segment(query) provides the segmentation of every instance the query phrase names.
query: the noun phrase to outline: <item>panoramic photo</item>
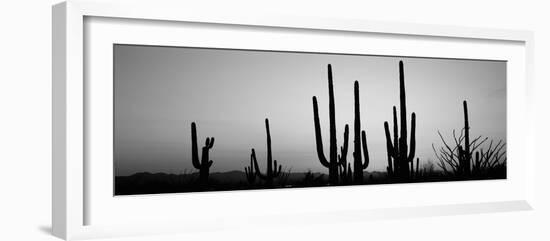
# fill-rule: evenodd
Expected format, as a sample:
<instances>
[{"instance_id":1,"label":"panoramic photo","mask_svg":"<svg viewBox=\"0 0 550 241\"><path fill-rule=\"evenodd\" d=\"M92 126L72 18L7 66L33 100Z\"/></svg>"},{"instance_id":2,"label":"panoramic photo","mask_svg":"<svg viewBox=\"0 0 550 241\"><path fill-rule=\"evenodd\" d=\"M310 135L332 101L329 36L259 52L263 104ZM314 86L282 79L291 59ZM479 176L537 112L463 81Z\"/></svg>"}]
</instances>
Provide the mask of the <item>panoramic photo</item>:
<instances>
[{"instance_id":1,"label":"panoramic photo","mask_svg":"<svg viewBox=\"0 0 550 241\"><path fill-rule=\"evenodd\" d=\"M114 195L125 195L313 187L506 179L506 61L294 52L114 44Z\"/></svg>"}]
</instances>

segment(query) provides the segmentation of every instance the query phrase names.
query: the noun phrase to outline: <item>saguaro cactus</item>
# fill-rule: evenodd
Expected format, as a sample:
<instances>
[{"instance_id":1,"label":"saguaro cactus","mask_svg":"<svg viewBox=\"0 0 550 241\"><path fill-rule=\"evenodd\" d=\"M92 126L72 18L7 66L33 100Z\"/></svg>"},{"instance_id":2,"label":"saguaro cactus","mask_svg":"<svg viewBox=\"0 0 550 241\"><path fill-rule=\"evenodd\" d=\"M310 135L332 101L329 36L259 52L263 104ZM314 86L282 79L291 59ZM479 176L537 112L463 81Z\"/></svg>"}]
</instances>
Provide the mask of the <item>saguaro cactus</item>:
<instances>
[{"instance_id":1,"label":"saguaro cactus","mask_svg":"<svg viewBox=\"0 0 550 241\"><path fill-rule=\"evenodd\" d=\"M388 166L388 173L401 179L409 179L412 175L409 166L413 162L415 155L416 143L415 139L416 117L414 111L411 116L411 126L410 147L407 143L407 127L406 96L404 78L403 62L399 61L400 99L400 123L401 127L400 136L398 137L398 131L396 109L395 105L393 108L394 130L394 134L393 143L387 120L384 124L388 156L393 159L393 170L389 170L391 166Z\"/></svg>"},{"instance_id":2,"label":"saguaro cactus","mask_svg":"<svg viewBox=\"0 0 550 241\"><path fill-rule=\"evenodd\" d=\"M461 170L460 171L463 175L468 176L471 174L471 164L472 156L471 149L470 136L469 129L470 129L468 117L468 111L467 104L466 100L463 101L464 119L464 147L463 147L459 145L458 149L459 151L459 165Z\"/></svg>"},{"instance_id":3,"label":"saguaro cactus","mask_svg":"<svg viewBox=\"0 0 550 241\"><path fill-rule=\"evenodd\" d=\"M338 155L340 180L342 184L350 184L352 181L352 174L351 163L347 162L348 143L349 135L349 127L346 123L344 133L344 144L342 145L340 150L341 154Z\"/></svg>"},{"instance_id":4,"label":"saguaro cactus","mask_svg":"<svg viewBox=\"0 0 550 241\"><path fill-rule=\"evenodd\" d=\"M201 184L205 184L208 182L209 170L213 163L213 161L209 159L209 152L212 148L214 144L214 137L206 138L205 144L202 148L202 157L199 162L198 150L196 125L193 121L191 125L192 133L192 163L195 169L199 169L199 181Z\"/></svg>"},{"instance_id":5,"label":"saguaro cactus","mask_svg":"<svg viewBox=\"0 0 550 241\"><path fill-rule=\"evenodd\" d=\"M315 96L312 97L313 104L314 118L315 131L317 152L319 160L323 166L329 169L329 184L334 185L338 183L338 168L339 166L337 149L336 126L335 108L335 104L333 86L332 69L330 63L328 66L328 77L329 99L329 156L328 161L324 154L321 130L319 117L318 110L317 97Z\"/></svg>"},{"instance_id":6,"label":"saguaro cactus","mask_svg":"<svg viewBox=\"0 0 550 241\"><path fill-rule=\"evenodd\" d=\"M369 155L367 145L366 134L364 130L361 130L360 112L359 89L359 85L358 81L355 81L354 86L354 106L355 110L354 127L354 150L353 154L354 162L354 169L353 173L354 179L354 183L359 184L363 182L363 170L367 168L369 164ZM362 158L361 149L363 149L365 161L363 162Z\"/></svg>"},{"instance_id":7,"label":"saguaro cactus","mask_svg":"<svg viewBox=\"0 0 550 241\"><path fill-rule=\"evenodd\" d=\"M257 175L254 170L253 157L252 153L251 155L250 160L250 166L247 166L244 168L245 172L246 178L249 184L254 184L254 183L256 179L256 175Z\"/></svg>"},{"instance_id":8,"label":"saguaro cactus","mask_svg":"<svg viewBox=\"0 0 550 241\"><path fill-rule=\"evenodd\" d=\"M266 182L266 186L271 187L273 186L273 179L281 175L281 170L282 166L277 164L277 160L272 160L271 138L269 126L269 121L266 117L265 122L267 138L267 169L265 174L262 174L259 168L257 161L256 155L254 149L251 150L251 158L255 168L256 173L260 178Z\"/></svg>"}]
</instances>

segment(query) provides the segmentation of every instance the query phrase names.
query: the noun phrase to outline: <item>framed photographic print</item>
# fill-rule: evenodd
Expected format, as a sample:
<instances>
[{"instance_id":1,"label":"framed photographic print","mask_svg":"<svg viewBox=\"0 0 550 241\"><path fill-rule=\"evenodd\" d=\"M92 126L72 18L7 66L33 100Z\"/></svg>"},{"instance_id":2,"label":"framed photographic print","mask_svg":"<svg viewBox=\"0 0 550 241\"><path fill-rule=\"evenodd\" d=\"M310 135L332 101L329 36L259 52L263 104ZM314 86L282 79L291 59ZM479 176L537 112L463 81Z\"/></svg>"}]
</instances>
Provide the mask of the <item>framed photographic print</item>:
<instances>
[{"instance_id":1,"label":"framed photographic print","mask_svg":"<svg viewBox=\"0 0 550 241\"><path fill-rule=\"evenodd\" d=\"M529 121L529 87L532 64L532 36L531 32L331 19L294 18L277 16L212 16L174 4L155 13L148 11L155 3L138 3L126 6L85 1L69 1L53 7L53 118L54 126L53 167L53 229L56 236L68 239L195 231L249 225L261 225L276 219L299 222L330 222L341 217L362 220L384 217L411 217L530 209L533 196L534 158L531 149L533 139ZM347 205L327 205L341 202Z\"/></svg>"},{"instance_id":2,"label":"framed photographic print","mask_svg":"<svg viewBox=\"0 0 550 241\"><path fill-rule=\"evenodd\" d=\"M115 179L114 195L151 194L161 193L307 187L496 179L506 179L506 61L474 60L292 52L115 44L113 48L114 94L113 156ZM201 133L212 136L198 140ZM365 123L373 123L369 129Z\"/></svg>"}]
</instances>

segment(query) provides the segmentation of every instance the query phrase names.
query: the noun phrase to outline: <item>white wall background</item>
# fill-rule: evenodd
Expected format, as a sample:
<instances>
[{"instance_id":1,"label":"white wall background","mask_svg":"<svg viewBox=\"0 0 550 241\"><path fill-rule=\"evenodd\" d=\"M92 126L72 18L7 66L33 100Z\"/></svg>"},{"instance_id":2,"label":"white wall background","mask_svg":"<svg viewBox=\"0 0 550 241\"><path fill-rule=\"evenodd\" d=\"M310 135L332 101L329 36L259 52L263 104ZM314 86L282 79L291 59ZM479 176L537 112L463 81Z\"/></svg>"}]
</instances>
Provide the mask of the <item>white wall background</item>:
<instances>
[{"instance_id":1,"label":"white wall background","mask_svg":"<svg viewBox=\"0 0 550 241\"><path fill-rule=\"evenodd\" d=\"M439 217L328 225L305 225L289 228L267 228L260 230L223 230L219 232L175 236L128 238L116 240L224 240L228 239L249 240L297 240L301 239L330 240L360 239L365 240L522 240L550 240L548 226L550 222L550 180L545 171L550 168L550 158L543 154L550 142L546 137L550 135L550 108L545 104L550 103L550 74L547 70L550 65L550 15L546 1L527 0L517 1L487 0L459 0L449 1L427 0L377 0L373 1L359 0L312 1L284 0L255 1L251 0L211 1L189 1L189 7L210 8L213 14L229 11L237 14L244 11L271 12L283 14L338 18L351 18L390 21L533 30L535 34L535 85L538 169L535 211L525 212ZM51 204L51 69L51 5L58 2L50 0L3 1L0 10L0 129L0 240L57 240L50 234Z\"/></svg>"}]
</instances>

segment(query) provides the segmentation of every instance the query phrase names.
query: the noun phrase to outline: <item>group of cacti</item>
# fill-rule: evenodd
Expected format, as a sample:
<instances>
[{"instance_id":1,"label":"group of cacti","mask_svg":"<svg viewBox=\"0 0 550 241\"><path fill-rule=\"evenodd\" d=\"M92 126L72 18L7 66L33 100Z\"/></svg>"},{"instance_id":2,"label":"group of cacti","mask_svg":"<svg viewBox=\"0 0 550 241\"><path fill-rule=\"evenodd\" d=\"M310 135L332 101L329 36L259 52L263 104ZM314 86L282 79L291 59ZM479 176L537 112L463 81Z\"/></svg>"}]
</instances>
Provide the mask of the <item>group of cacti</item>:
<instances>
[{"instance_id":1,"label":"group of cacti","mask_svg":"<svg viewBox=\"0 0 550 241\"><path fill-rule=\"evenodd\" d=\"M363 171L369 166L369 155L367 143L366 132L361 129L359 91L359 81L354 81L354 140L353 163L353 171L346 158L348 147L349 128L347 123L344 128L344 137L343 144L340 149L340 154L338 154L336 132L336 115L333 82L332 68L329 63L328 68L329 110L329 157L325 157L319 118L317 97L313 95L313 105L315 132L318 158L323 166L329 169L329 184L345 184L352 183L359 184L363 183ZM411 126L410 145L407 145L407 119L403 64L401 60L399 63L400 85L400 106L401 128L400 136L398 136L398 131L396 107L393 107L394 125L394 138L392 143L391 137L387 121L384 124L387 142L388 165L387 170L389 177L403 179L407 180L414 177L418 170L419 160L417 157L417 166L415 171L413 161L415 156L416 142L415 138L416 116L413 111L411 121Z\"/></svg>"},{"instance_id":2,"label":"group of cacti","mask_svg":"<svg viewBox=\"0 0 550 241\"><path fill-rule=\"evenodd\" d=\"M250 166L245 167L245 172L246 178L249 183L254 183L256 179L256 176L265 181L266 186L272 187L274 179L280 176L282 166L277 164L277 160L272 160L271 137L269 126L269 121L266 117L265 123L267 138L267 166L265 174L261 172L258 164L254 148L251 149L250 162ZM199 170L199 178L198 180L200 185L205 185L208 183L209 169L212 165L213 161L209 159L209 152L212 148L214 144L214 137L206 138L205 144L202 150L202 157L199 161L197 139L196 125L193 121L191 125L192 137L192 163L195 168Z\"/></svg>"},{"instance_id":3,"label":"group of cacti","mask_svg":"<svg viewBox=\"0 0 550 241\"><path fill-rule=\"evenodd\" d=\"M336 113L333 83L332 67L329 63L328 68L329 109L329 153L328 160L326 156L325 157L323 144L319 117L318 104L316 95L312 97L313 105L315 133L317 152L320 163L329 170L329 184L334 185L338 184L359 183L363 183L363 170L367 168L369 164L369 157L365 131L361 129L359 94L359 83L355 80L354 87L354 140L353 163L353 171L350 163L347 163L347 157L349 133L349 127L346 123L344 130L344 142L340 149L340 154L338 154L336 131Z\"/></svg>"},{"instance_id":4,"label":"group of cacti","mask_svg":"<svg viewBox=\"0 0 550 241\"><path fill-rule=\"evenodd\" d=\"M316 148L318 157L321 164L328 169L328 185L351 184L364 184L364 171L369 165L369 155L366 132L361 128L359 82L354 81L354 96L353 165L347 161L349 134L349 124L344 125L343 142L338 153L336 122L336 107L334 93L332 66L328 64L328 96L329 118L329 154L325 156L321 130L317 96L312 96ZM416 168L415 164L416 138L416 114L412 111L410 126L410 136L408 132L406 95L403 62L399 61L399 124L398 122L397 107L393 105L393 136L390 130L389 123L385 120L384 125L387 153L387 174L389 179L393 181L406 181L419 177L419 158L416 158ZM480 151L475 153L476 158L472 161L472 153L487 139L481 140L479 136L470 142L470 137L467 104L464 100L464 135L458 138L456 146L453 150L441 137L450 153L445 153L444 158L436 155L444 163L450 164L454 172L467 177L473 172L479 172L483 166L498 166L506 151L502 151L504 144L500 142L495 146L491 145L486 152ZM246 179L251 185L255 184L258 176L264 182L266 187L273 187L275 178L280 177L282 168L272 156L271 137L268 118L265 118L265 124L267 139L267 166L264 174L260 170L254 148L251 149L250 160L250 165L244 168ZM209 169L213 161L209 159L209 151L214 145L214 137L207 138L202 151L202 157L199 162L196 129L196 124L192 122L192 165L199 170L199 180L202 185L208 182ZM445 165L442 165L443 171L448 172ZM450 160L445 159L448 156Z\"/></svg>"}]
</instances>

